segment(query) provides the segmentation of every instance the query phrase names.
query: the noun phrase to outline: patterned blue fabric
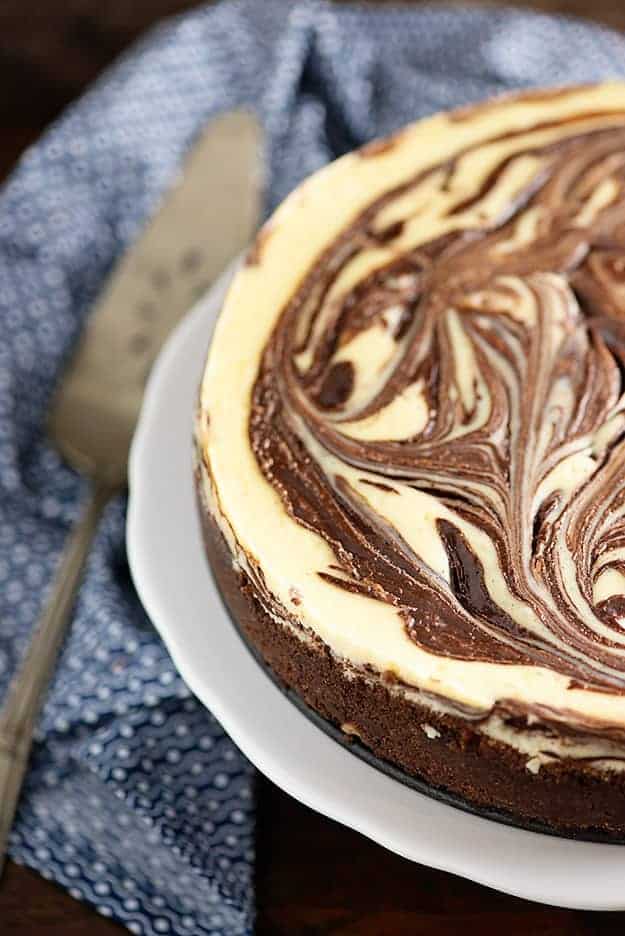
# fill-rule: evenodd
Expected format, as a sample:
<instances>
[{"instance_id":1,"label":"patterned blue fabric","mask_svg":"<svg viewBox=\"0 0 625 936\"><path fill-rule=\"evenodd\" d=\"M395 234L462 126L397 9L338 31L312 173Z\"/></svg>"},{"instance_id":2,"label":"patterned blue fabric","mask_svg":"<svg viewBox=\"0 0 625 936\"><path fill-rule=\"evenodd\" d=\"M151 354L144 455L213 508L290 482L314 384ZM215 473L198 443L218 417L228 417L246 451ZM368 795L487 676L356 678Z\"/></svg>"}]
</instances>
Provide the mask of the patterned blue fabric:
<instances>
[{"instance_id":1,"label":"patterned blue fabric","mask_svg":"<svg viewBox=\"0 0 625 936\"><path fill-rule=\"evenodd\" d=\"M160 26L126 55L27 153L0 196L0 687L4 689L26 643L67 531L78 509L83 484L46 443L42 427L51 390L90 306L114 260L141 227L198 129L215 113L241 104L257 109L267 132L271 183L266 206L271 209L300 179L339 153L424 114L518 86L597 79L625 73L625 40L588 24L511 11L431 8L384 10L333 7L321 1L241 0L201 10ZM141 608L131 584L124 551L124 503L121 498L107 509L91 556L71 631L41 718L33 761L11 842L11 854L139 934L244 934L253 931L253 811L250 767L210 715L189 694Z\"/></svg>"}]
</instances>

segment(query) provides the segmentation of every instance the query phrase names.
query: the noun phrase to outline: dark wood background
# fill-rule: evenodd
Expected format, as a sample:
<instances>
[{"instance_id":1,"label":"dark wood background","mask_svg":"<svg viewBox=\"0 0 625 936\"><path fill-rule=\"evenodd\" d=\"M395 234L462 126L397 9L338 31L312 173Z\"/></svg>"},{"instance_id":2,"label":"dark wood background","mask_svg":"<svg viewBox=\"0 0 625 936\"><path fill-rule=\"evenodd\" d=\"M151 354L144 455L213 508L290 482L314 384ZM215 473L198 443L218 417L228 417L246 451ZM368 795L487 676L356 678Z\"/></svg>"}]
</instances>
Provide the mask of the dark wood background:
<instances>
[{"instance_id":1,"label":"dark wood background","mask_svg":"<svg viewBox=\"0 0 625 936\"><path fill-rule=\"evenodd\" d=\"M504 896L450 875L417 866L392 854L355 833L306 809L262 778L258 782L257 891L259 936L417 936L449 936L474 929L482 934L569 936L576 934L623 934L625 914L596 914L555 909ZM0 178L5 176L21 152L60 111L125 47L158 18L194 7L192 0L0 0ZM0 888L0 933L33 936L102 936L123 931L29 870L9 864ZM621 0L535 0L526 6L587 16L625 31L625 3Z\"/></svg>"}]
</instances>

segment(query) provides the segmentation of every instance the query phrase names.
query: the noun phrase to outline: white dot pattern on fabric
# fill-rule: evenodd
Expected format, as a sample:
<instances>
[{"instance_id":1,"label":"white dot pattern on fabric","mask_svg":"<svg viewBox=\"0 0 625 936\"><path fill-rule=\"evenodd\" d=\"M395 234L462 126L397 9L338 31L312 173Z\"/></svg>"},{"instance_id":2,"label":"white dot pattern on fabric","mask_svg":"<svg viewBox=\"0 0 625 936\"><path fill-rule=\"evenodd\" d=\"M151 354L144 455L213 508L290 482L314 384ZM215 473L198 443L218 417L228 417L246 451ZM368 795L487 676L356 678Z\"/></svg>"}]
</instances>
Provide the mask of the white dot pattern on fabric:
<instances>
[{"instance_id":1,"label":"white dot pattern on fabric","mask_svg":"<svg viewBox=\"0 0 625 936\"><path fill-rule=\"evenodd\" d=\"M0 196L0 628L0 694L5 688L26 645L70 523L76 518L84 485L45 442L41 431L49 398L66 354L115 259L140 228L201 126L214 114L238 105L257 110L266 129L270 179L267 207L272 209L301 178L342 152L427 113L523 85L576 82L625 73L625 41L616 34L585 24L514 11L434 8L381 10L333 7L322 0L232 0L167 22L131 51L28 152ZM107 508L91 555L67 643L38 727L33 761L9 848L15 860L28 864L137 934L241 936L253 932L253 811L250 767L212 717L188 694L131 587L124 551L124 504L121 498Z\"/></svg>"}]
</instances>

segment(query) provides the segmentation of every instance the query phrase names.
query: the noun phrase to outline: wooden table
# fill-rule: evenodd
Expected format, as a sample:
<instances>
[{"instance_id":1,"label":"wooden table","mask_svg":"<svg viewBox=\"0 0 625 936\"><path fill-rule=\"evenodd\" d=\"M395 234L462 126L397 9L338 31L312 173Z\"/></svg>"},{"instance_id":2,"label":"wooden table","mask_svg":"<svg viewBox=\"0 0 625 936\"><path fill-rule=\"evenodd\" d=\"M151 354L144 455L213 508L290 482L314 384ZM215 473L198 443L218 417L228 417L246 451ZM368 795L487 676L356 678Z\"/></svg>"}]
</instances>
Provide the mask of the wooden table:
<instances>
[{"instance_id":1,"label":"wooden table","mask_svg":"<svg viewBox=\"0 0 625 936\"><path fill-rule=\"evenodd\" d=\"M550 908L507 897L453 876L419 867L388 852L354 832L306 809L262 778L258 781L257 892L259 936L309 936L330 933L340 936L449 936L474 927L482 934L569 936L573 934L621 934L625 923L624 914L595 914ZM24 147L124 48L145 28L160 17L194 7L192 0L0 0L0 176L7 173ZM33 936L103 936L124 931L30 871L9 863L0 892L0 933ZM530 0L525 4L550 11L593 15L596 19L625 31L625 5L616 0Z\"/></svg>"}]
</instances>

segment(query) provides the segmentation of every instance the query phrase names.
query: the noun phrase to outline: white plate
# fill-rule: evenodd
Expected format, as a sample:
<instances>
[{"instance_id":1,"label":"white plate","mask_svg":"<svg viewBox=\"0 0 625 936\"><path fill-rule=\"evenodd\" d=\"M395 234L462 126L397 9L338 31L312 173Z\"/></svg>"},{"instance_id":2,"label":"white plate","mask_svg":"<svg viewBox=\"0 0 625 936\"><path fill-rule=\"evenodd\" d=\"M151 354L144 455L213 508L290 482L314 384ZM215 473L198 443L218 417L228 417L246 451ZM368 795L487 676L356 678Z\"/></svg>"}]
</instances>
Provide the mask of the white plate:
<instances>
[{"instance_id":1,"label":"white plate","mask_svg":"<svg viewBox=\"0 0 625 936\"><path fill-rule=\"evenodd\" d=\"M191 437L192 416L210 333L227 285L227 275L187 317L165 346L150 379L130 461L130 498L127 533L129 562L138 593L188 686L214 714L247 757L278 786L308 806L355 829L389 849L413 861L460 875L520 897L571 908L606 910L625 910L625 846L578 842L515 829L461 811L415 792L355 757L315 726L280 692L248 652L226 614L207 566L196 511L192 478Z\"/></svg>"}]
</instances>

